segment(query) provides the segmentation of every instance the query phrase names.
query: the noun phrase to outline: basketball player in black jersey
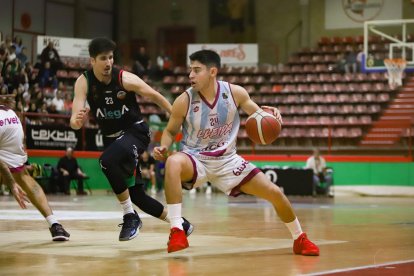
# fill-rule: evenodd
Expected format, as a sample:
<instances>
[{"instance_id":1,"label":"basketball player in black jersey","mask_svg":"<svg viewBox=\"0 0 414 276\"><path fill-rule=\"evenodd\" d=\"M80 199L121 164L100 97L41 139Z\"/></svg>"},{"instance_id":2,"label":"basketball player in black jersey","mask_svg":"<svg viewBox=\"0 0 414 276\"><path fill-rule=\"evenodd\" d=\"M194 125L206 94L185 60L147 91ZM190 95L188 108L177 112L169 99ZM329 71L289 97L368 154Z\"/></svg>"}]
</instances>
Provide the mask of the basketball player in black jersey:
<instances>
[{"instance_id":1,"label":"basketball player in black jersey","mask_svg":"<svg viewBox=\"0 0 414 276\"><path fill-rule=\"evenodd\" d=\"M73 129L80 129L87 119L89 110L95 118L102 132L105 149L99 159L100 165L123 209L124 213L122 229L118 240L123 241L132 239L139 233L142 223L137 213L133 208L132 202L145 212L155 217L168 221L166 208L159 202L146 194L140 172L138 161L139 155L146 150L150 142L150 133L148 125L144 122L136 98L136 94L147 98L169 113L171 113L171 104L159 93L152 88L136 75L113 67L113 55L116 45L113 41L106 38L94 38L89 45L89 52L92 69L85 72L75 81L74 96L70 124ZM183 218L183 226L188 236L192 232L193 226ZM134 171L136 171L135 183L133 179Z\"/></svg>"}]
</instances>

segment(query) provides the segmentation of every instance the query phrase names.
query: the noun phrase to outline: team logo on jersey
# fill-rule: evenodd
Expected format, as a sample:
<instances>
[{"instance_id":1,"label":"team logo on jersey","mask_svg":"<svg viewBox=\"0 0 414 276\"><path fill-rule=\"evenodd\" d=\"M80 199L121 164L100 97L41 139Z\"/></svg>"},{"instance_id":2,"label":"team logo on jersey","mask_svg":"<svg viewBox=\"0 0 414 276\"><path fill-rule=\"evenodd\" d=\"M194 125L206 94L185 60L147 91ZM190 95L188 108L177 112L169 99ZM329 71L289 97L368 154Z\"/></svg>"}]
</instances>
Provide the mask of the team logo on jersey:
<instances>
[{"instance_id":1,"label":"team logo on jersey","mask_svg":"<svg viewBox=\"0 0 414 276\"><path fill-rule=\"evenodd\" d=\"M193 109L193 112L198 112L199 110L199 106L195 106Z\"/></svg>"},{"instance_id":2,"label":"team logo on jersey","mask_svg":"<svg viewBox=\"0 0 414 276\"><path fill-rule=\"evenodd\" d=\"M223 99L228 99L228 95L225 93L222 94Z\"/></svg>"},{"instance_id":3,"label":"team logo on jersey","mask_svg":"<svg viewBox=\"0 0 414 276\"><path fill-rule=\"evenodd\" d=\"M117 98L121 100L125 99L126 96L126 92L121 90L121 92L120 90L117 94Z\"/></svg>"}]
</instances>

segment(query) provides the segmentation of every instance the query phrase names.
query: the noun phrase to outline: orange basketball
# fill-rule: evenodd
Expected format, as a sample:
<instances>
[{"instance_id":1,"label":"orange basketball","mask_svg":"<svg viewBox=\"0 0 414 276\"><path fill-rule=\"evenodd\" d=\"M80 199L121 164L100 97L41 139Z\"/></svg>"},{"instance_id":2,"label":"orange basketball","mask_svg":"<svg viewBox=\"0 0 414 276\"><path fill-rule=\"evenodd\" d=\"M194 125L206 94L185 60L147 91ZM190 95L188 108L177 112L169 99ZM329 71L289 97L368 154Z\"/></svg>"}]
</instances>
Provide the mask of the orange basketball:
<instances>
[{"instance_id":1,"label":"orange basketball","mask_svg":"<svg viewBox=\"0 0 414 276\"><path fill-rule=\"evenodd\" d=\"M275 141L281 132L281 124L277 118L271 114L259 109L259 110L254 113L247 118L245 126L248 137L255 143L258 144L266 145L270 144Z\"/></svg>"}]
</instances>

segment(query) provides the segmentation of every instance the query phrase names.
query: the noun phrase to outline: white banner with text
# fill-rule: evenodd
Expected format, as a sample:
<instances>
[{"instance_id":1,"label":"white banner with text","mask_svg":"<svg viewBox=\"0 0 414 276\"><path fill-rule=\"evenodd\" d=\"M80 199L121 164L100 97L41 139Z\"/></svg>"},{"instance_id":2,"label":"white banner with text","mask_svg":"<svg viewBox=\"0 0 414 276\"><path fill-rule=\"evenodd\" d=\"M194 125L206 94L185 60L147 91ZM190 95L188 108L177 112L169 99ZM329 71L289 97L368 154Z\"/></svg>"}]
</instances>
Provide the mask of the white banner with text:
<instances>
[{"instance_id":1,"label":"white banner with text","mask_svg":"<svg viewBox=\"0 0 414 276\"><path fill-rule=\"evenodd\" d=\"M187 58L193 53L197 51L207 49L216 51L220 55L222 64L233 66L256 66L258 63L258 44L187 44ZM188 62L189 64L189 57Z\"/></svg>"}]
</instances>

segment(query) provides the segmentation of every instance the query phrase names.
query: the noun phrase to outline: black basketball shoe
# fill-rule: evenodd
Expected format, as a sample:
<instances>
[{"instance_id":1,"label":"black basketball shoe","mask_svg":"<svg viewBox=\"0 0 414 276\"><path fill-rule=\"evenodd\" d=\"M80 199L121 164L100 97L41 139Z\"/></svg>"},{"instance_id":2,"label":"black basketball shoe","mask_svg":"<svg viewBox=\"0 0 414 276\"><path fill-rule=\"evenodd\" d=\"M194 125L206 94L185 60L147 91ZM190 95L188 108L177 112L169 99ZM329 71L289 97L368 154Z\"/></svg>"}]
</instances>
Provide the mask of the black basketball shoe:
<instances>
[{"instance_id":1,"label":"black basketball shoe","mask_svg":"<svg viewBox=\"0 0 414 276\"><path fill-rule=\"evenodd\" d=\"M193 232L194 228L192 224L187 220L183 217L181 218L185 221L182 223L183 229L185 232L187 237Z\"/></svg>"},{"instance_id":2,"label":"black basketball shoe","mask_svg":"<svg viewBox=\"0 0 414 276\"><path fill-rule=\"evenodd\" d=\"M123 218L124 223L117 225L122 227L119 237L119 241L125 241L130 240L134 238L139 234L139 230L142 226L142 222L138 215L136 211L133 212L135 213L129 213L124 215Z\"/></svg>"},{"instance_id":3,"label":"black basketball shoe","mask_svg":"<svg viewBox=\"0 0 414 276\"><path fill-rule=\"evenodd\" d=\"M65 230L62 225L58 223L54 223L49 229L51 233L53 242L54 241L68 241L70 236L70 234L66 231Z\"/></svg>"}]
</instances>

